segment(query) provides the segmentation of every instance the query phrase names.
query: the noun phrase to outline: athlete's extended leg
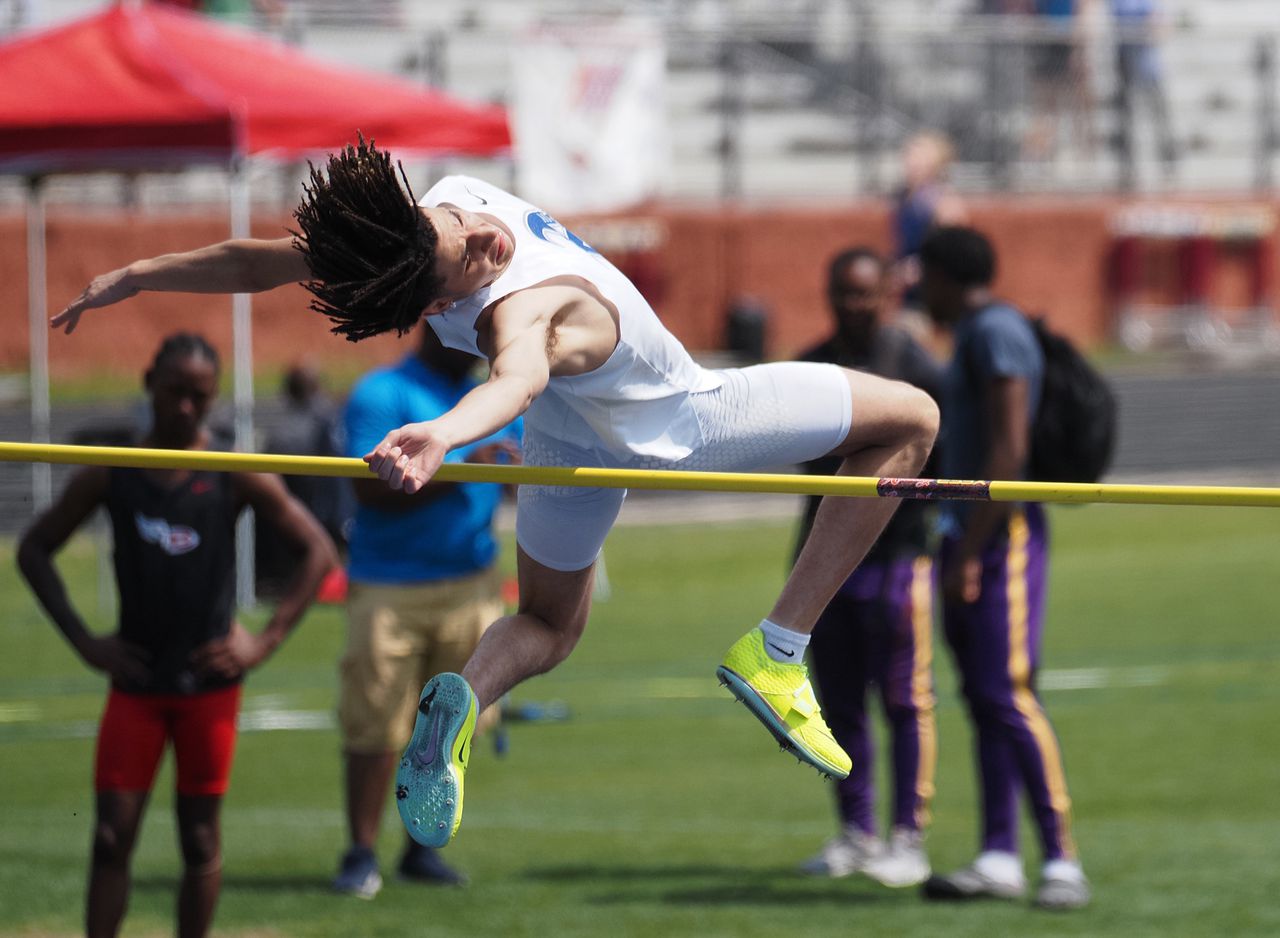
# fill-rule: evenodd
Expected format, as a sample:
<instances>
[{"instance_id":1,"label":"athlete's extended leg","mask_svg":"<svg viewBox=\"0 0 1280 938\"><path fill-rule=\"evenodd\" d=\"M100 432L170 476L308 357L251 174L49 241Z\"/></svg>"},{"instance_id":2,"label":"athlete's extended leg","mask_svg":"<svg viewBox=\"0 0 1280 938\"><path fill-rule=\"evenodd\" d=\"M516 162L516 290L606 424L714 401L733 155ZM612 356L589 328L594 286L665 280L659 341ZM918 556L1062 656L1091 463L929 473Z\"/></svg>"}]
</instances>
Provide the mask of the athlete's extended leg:
<instances>
[{"instance_id":1,"label":"athlete's extended leg","mask_svg":"<svg viewBox=\"0 0 1280 938\"><path fill-rule=\"evenodd\" d=\"M441 673L427 682L420 698L415 729L397 772L397 806L412 839L429 847L442 847L451 840L461 823L465 774L478 713L527 678L551 669L569 654L584 631L590 606L594 565L566 573L541 565L522 549L517 553L521 600L518 611L495 622L483 636L461 674Z\"/></svg>"},{"instance_id":2,"label":"athlete's extended leg","mask_svg":"<svg viewBox=\"0 0 1280 938\"><path fill-rule=\"evenodd\" d=\"M877 539L899 504L897 498L825 497L822 502L808 538L768 619L778 625L798 632L809 633L825 607ZM858 372L846 371L853 400L852 428L835 453L844 457L838 475L872 477L911 477L920 471L931 449L938 430L938 408L925 393L909 385Z\"/></svg>"}]
</instances>

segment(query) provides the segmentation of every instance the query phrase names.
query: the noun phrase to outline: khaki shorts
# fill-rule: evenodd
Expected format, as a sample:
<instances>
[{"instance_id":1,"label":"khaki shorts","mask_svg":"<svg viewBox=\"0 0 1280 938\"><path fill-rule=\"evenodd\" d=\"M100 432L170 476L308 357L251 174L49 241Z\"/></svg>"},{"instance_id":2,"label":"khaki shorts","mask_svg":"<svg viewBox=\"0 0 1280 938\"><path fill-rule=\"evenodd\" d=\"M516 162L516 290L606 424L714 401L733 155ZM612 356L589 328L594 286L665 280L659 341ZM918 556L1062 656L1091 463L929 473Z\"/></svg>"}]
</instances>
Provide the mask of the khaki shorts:
<instances>
[{"instance_id":1,"label":"khaki shorts","mask_svg":"<svg viewBox=\"0 0 1280 938\"><path fill-rule=\"evenodd\" d=\"M490 570L464 578L417 585L394 585L351 582L348 597L348 644L340 665L339 721L346 751L369 754L403 749L411 734L421 687L430 677L445 671L461 672L486 628L503 614L498 571ZM477 733L496 721L496 706L482 713Z\"/></svg>"}]
</instances>

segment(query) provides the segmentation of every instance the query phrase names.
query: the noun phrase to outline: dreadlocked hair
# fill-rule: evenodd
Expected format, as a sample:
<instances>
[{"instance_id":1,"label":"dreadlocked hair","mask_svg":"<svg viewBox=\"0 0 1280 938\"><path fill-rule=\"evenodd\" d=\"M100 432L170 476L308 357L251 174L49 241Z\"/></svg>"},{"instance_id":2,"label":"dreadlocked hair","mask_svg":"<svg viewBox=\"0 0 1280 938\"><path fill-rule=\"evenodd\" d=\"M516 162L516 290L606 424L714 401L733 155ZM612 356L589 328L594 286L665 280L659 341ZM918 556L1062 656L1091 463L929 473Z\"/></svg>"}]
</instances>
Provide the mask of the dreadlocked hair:
<instances>
[{"instance_id":1,"label":"dreadlocked hair","mask_svg":"<svg viewBox=\"0 0 1280 938\"><path fill-rule=\"evenodd\" d=\"M394 169L389 154L360 137L359 143L329 156L325 174L310 163L310 183L304 183L304 198L294 213L301 231L291 231L314 279L304 284L315 298L309 306L335 323L331 330L354 342L392 330L401 335L415 327L424 308L443 291L443 279L434 273L437 233L418 211L417 201L399 162Z\"/></svg>"}]
</instances>

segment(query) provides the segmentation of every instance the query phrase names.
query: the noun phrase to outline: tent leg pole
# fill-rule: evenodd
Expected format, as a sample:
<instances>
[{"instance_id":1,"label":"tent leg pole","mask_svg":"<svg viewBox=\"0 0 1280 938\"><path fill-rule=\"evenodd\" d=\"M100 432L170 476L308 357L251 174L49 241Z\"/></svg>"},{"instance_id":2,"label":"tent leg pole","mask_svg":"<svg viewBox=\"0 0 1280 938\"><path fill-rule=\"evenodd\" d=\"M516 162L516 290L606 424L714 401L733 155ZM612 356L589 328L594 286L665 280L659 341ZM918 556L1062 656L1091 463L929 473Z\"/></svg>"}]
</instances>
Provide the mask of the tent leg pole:
<instances>
[{"instance_id":1,"label":"tent leg pole","mask_svg":"<svg viewBox=\"0 0 1280 938\"><path fill-rule=\"evenodd\" d=\"M233 329L234 423L236 449L242 452L255 452L253 421L254 402L252 340L251 299L249 294L237 293L232 298ZM237 522L237 539L236 596L238 608L249 609L256 605L254 516L251 508L246 508ZM250 238L250 192L246 159L237 157L232 167L230 179L230 232L233 239Z\"/></svg>"},{"instance_id":2,"label":"tent leg pole","mask_svg":"<svg viewBox=\"0 0 1280 938\"><path fill-rule=\"evenodd\" d=\"M31 442L49 443L51 421L48 348L49 327L47 318L47 249L44 181L39 176L28 179L26 222L27 227L28 274ZM32 502L35 513L43 512L52 502L51 466L34 464L32 480Z\"/></svg>"}]
</instances>

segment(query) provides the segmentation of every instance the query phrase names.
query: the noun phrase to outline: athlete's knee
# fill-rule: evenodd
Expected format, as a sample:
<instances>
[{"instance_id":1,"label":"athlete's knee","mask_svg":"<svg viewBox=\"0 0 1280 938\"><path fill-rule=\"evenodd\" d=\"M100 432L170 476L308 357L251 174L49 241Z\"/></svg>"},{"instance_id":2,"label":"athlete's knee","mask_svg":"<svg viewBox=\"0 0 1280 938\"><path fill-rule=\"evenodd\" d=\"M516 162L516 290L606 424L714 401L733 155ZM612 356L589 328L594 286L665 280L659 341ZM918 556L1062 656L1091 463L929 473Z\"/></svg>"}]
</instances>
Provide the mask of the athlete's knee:
<instances>
[{"instance_id":1,"label":"athlete's knee","mask_svg":"<svg viewBox=\"0 0 1280 938\"><path fill-rule=\"evenodd\" d=\"M927 393L905 382L880 379L865 375L855 375L850 379L853 396L854 420L845 448L845 455L870 447L881 447L905 454L918 469L927 457L938 432L940 419L937 405Z\"/></svg>"},{"instance_id":2,"label":"athlete's knee","mask_svg":"<svg viewBox=\"0 0 1280 938\"><path fill-rule=\"evenodd\" d=\"M533 617L545 629L549 640L547 644L549 661L547 670L565 660L575 648L584 632L586 624L586 616L573 616L556 617Z\"/></svg>"},{"instance_id":3,"label":"athlete's knee","mask_svg":"<svg viewBox=\"0 0 1280 938\"><path fill-rule=\"evenodd\" d=\"M217 870L221 866L220 840L217 822L202 821L197 823L183 825L180 834L181 850L185 868L190 872L199 875Z\"/></svg>"},{"instance_id":4,"label":"athlete's knee","mask_svg":"<svg viewBox=\"0 0 1280 938\"><path fill-rule=\"evenodd\" d=\"M122 829L108 821L100 820L94 826L92 845L92 862L95 867L120 869L128 866L135 840L133 832Z\"/></svg>"},{"instance_id":5,"label":"athlete's knee","mask_svg":"<svg viewBox=\"0 0 1280 938\"><path fill-rule=\"evenodd\" d=\"M913 398L919 424L918 430L927 448L932 448L940 429L940 410L936 401L925 392L916 389Z\"/></svg>"},{"instance_id":6,"label":"athlete's knee","mask_svg":"<svg viewBox=\"0 0 1280 938\"><path fill-rule=\"evenodd\" d=\"M917 472L923 467L931 452L939 430L940 414L937 405L927 393L909 385L898 382L891 405L893 416L887 423L888 430L882 443L898 453L904 471Z\"/></svg>"},{"instance_id":7,"label":"athlete's knee","mask_svg":"<svg viewBox=\"0 0 1280 938\"><path fill-rule=\"evenodd\" d=\"M917 388L908 386L903 393L904 430L910 438L909 445L920 451L922 459L927 456L933 445L939 431L940 423L940 411L935 401L925 392Z\"/></svg>"}]
</instances>

